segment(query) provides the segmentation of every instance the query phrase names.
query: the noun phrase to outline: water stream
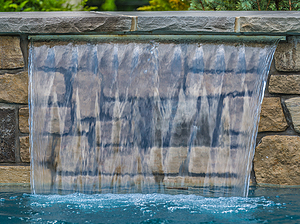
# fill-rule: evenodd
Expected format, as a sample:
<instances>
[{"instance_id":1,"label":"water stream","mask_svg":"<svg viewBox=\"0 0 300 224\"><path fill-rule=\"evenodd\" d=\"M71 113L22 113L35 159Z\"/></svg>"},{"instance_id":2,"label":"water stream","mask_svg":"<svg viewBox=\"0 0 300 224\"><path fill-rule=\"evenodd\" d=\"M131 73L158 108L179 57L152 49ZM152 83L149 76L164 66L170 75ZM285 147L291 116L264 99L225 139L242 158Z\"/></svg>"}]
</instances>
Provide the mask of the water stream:
<instances>
[{"instance_id":1,"label":"water stream","mask_svg":"<svg viewBox=\"0 0 300 224\"><path fill-rule=\"evenodd\" d=\"M261 102L269 69L278 39L274 38L241 38L237 41L222 38L218 40L206 37L176 36L147 36L133 37L100 36L91 38L85 37L81 39L73 37L69 40L65 38L32 38L30 45L30 137L32 161L31 185L33 193L149 193L163 193L165 189L195 189L201 194L213 190L216 196L247 196Z\"/></svg>"}]
</instances>

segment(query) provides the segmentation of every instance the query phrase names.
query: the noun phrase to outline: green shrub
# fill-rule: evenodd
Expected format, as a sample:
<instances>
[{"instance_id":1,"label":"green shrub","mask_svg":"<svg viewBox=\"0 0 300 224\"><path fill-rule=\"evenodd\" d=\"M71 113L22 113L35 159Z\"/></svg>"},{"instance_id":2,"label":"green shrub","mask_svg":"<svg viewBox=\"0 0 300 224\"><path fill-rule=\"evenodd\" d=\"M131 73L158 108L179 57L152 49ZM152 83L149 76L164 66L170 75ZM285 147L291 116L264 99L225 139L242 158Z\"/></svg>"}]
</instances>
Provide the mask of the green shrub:
<instances>
[{"instance_id":1,"label":"green shrub","mask_svg":"<svg viewBox=\"0 0 300 224\"><path fill-rule=\"evenodd\" d=\"M0 0L0 11L3 12L10 12L31 11L69 11L80 10L89 11L97 9L97 7L89 7L85 6L87 1L88 0L84 0L79 3L80 4L74 5L70 4L68 0L16 0Z\"/></svg>"},{"instance_id":2,"label":"green shrub","mask_svg":"<svg viewBox=\"0 0 300 224\"><path fill-rule=\"evenodd\" d=\"M216 11L225 10L243 10L247 11L252 10L257 10L261 11L266 10L270 11L289 10L300 10L300 0L150 0L149 5L138 8L138 10L156 11L173 10L212 10Z\"/></svg>"},{"instance_id":3,"label":"green shrub","mask_svg":"<svg viewBox=\"0 0 300 224\"><path fill-rule=\"evenodd\" d=\"M116 8L115 1L113 0L105 0L104 4L101 5L101 9L105 11L114 11Z\"/></svg>"},{"instance_id":4,"label":"green shrub","mask_svg":"<svg viewBox=\"0 0 300 224\"><path fill-rule=\"evenodd\" d=\"M149 3L149 5L140 7L139 6L138 10L149 11L167 11L182 10L186 10L188 9L190 4L189 0L150 0Z\"/></svg>"}]
</instances>

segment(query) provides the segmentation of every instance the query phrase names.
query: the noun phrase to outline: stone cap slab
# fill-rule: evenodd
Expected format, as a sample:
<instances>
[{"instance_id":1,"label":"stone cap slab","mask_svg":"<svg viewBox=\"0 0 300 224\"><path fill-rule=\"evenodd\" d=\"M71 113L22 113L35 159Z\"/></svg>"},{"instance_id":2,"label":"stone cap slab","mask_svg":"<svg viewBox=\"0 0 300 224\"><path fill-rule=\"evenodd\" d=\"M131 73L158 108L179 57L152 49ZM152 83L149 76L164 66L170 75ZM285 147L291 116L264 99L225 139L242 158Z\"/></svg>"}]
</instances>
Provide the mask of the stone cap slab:
<instances>
[{"instance_id":1,"label":"stone cap slab","mask_svg":"<svg viewBox=\"0 0 300 224\"><path fill-rule=\"evenodd\" d=\"M160 12L4 12L0 13L0 34L97 34L128 34L132 33L157 34L207 34L260 35L300 35L300 12L277 12L269 11L265 12L251 11L220 11L216 12L208 11L162 11Z\"/></svg>"},{"instance_id":2,"label":"stone cap slab","mask_svg":"<svg viewBox=\"0 0 300 224\"><path fill-rule=\"evenodd\" d=\"M132 20L130 17L119 15L110 15L106 13L82 12L8 12L10 13L4 12L0 14L0 33L3 34L60 34L95 33L126 32L130 31Z\"/></svg>"}]
</instances>

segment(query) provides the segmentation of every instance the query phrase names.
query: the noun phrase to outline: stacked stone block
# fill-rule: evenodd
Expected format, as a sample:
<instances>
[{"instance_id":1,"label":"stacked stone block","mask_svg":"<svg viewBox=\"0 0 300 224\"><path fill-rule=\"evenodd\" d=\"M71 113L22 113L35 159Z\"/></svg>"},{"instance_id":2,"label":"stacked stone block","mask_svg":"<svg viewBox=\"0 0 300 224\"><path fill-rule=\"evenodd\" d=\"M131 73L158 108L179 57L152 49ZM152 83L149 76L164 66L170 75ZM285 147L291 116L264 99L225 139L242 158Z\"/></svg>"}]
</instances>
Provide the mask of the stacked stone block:
<instances>
[{"instance_id":1,"label":"stacked stone block","mask_svg":"<svg viewBox=\"0 0 300 224\"><path fill-rule=\"evenodd\" d=\"M270 72L268 85L265 93L265 97L262 106L260 125L259 127L258 142L254 159L254 168L257 184L264 184L295 185L300 185L300 159L300 104L300 42L300 37L288 37L286 42L279 43L274 56L274 60Z\"/></svg>"},{"instance_id":2,"label":"stacked stone block","mask_svg":"<svg viewBox=\"0 0 300 224\"><path fill-rule=\"evenodd\" d=\"M25 62L20 45L20 38L16 36L0 36L0 183L28 183L30 179L29 139L28 112L28 74L25 66Z\"/></svg>"}]
</instances>

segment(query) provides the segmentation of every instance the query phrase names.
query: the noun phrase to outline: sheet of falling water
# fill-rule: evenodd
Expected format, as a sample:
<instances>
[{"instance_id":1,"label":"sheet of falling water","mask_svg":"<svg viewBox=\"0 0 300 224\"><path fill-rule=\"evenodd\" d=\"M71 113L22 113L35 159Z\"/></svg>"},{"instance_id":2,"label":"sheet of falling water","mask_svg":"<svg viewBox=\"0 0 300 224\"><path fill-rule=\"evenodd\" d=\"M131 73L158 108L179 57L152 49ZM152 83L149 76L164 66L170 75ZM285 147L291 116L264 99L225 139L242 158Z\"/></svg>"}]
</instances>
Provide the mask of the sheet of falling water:
<instances>
[{"instance_id":1,"label":"sheet of falling water","mask_svg":"<svg viewBox=\"0 0 300 224\"><path fill-rule=\"evenodd\" d=\"M50 42L31 41L30 56L30 110L32 166L32 189L34 193L70 193L74 192L103 193L162 192L166 188L187 189L198 186L200 194L207 190L215 189L216 195L224 195L247 196L250 173L261 103L268 71L275 48L275 42L265 43L221 43L177 41L166 41L152 40L124 42L120 39L116 41L86 42L67 42L54 41Z\"/></svg>"}]
</instances>

